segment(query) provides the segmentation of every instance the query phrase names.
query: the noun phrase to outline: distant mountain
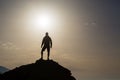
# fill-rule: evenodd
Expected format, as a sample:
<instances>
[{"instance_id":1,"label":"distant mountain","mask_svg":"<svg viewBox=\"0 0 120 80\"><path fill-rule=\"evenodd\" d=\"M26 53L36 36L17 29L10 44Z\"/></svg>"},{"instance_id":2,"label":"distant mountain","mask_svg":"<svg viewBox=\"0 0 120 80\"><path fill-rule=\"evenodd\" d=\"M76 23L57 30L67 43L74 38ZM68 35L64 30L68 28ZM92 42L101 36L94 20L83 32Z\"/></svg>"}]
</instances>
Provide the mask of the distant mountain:
<instances>
[{"instance_id":1,"label":"distant mountain","mask_svg":"<svg viewBox=\"0 0 120 80\"><path fill-rule=\"evenodd\" d=\"M70 70L67 69L63 67L56 62L52 60L38 60L34 63L30 64L21 66L7 72L6 72L2 75L2 79L5 80L76 80L72 75L70 71Z\"/></svg>"},{"instance_id":2,"label":"distant mountain","mask_svg":"<svg viewBox=\"0 0 120 80\"><path fill-rule=\"evenodd\" d=\"M8 71L9 71L9 69L2 66L0 66L0 74L2 74Z\"/></svg>"}]
</instances>

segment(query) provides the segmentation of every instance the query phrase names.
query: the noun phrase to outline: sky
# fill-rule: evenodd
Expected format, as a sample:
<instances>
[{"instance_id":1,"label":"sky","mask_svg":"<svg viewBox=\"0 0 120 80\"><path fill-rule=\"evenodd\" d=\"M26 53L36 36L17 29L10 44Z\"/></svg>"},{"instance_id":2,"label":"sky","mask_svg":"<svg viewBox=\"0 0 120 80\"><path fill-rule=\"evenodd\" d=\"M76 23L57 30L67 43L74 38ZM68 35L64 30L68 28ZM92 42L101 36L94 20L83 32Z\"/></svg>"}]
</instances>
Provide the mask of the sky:
<instances>
[{"instance_id":1,"label":"sky","mask_svg":"<svg viewBox=\"0 0 120 80\"><path fill-rule=\"evenodd\" d=\"M51 49L51 53L50 58L62 65L70 70L71 70L72 75L78 80L119 80L120 78L120 1L118 0L0 0L0 66L2 66L6 67L10 69L14 69L16 67L27 64L33 63L40 58L41 44L43 36L44 38L45 32L49 32L49 36L52 38L53 44L53 48ZM44 57L46 60L46 50L44 53Z\"/></svg>"}]
</instances>

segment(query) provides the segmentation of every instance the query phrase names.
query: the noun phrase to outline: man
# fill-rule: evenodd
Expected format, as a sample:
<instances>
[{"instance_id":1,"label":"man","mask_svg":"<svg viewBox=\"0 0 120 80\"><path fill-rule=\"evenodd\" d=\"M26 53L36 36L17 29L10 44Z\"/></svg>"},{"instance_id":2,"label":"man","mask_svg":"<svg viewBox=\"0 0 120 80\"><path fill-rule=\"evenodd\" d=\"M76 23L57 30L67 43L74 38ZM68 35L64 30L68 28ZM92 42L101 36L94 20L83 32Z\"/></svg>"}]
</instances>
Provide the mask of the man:
<instances>
[{"instance_id":1,"label":"man","mask_svg":"<svg viewBox=\"0 0 120 80\"><path fill-rule=\"evenodd\" d=\"M49 61L50 52L50 48L52 48L52 41L48 34L48 32L46 32L45 36L42 41L41 48L42 48L41 53L41 59L43 59L43 53L45 50L46 48L47 50L47 58Z\"/></svg>"}]
</instances>

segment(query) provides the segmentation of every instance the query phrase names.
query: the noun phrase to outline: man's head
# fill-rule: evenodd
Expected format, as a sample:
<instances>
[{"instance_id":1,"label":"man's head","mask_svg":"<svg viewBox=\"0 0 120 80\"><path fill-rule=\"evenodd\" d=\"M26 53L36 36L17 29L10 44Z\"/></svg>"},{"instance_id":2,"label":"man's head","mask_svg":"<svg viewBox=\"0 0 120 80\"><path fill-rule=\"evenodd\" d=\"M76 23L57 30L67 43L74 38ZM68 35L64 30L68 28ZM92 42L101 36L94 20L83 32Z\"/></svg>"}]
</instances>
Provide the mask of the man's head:
<instances>
[{"instance_id":1,"label":"man's head","mask_svg":"<svg viewBox=\"0 0 120 80\"><path fill-rule=\"evenodd\" d=\"M46 36L48 36L48 32L46 32Z\"/></svg>"}]
</instances>

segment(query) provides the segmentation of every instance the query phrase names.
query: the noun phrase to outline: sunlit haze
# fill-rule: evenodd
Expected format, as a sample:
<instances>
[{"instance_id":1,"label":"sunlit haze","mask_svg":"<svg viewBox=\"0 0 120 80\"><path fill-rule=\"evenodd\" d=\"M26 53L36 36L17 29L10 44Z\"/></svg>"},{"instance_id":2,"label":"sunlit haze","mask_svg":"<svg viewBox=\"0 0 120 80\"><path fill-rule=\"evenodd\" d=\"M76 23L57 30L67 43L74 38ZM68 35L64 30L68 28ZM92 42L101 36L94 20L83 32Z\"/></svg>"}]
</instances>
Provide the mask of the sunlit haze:
<instances>
[{"instance_id":1,"label":"sunlit haze","mask_svg":"<svg viewBox=\"0 0 120 80\"><path fill-rule=\"evenodd\" d=\"M31 63L33 63L40 58L41 44L42 40L45 35L46 32L48 32L50 37L52 38L53 44L51 51L50 59L52 59L60 64L65 67L71 70L71 72L76 79L79 80L120 80L120 1L118 0L0 0L0 66L3 66L12 69L19 66ZM45 50L44 57L46 60L46 52Z\"/></svg>"}]
</instances>

